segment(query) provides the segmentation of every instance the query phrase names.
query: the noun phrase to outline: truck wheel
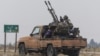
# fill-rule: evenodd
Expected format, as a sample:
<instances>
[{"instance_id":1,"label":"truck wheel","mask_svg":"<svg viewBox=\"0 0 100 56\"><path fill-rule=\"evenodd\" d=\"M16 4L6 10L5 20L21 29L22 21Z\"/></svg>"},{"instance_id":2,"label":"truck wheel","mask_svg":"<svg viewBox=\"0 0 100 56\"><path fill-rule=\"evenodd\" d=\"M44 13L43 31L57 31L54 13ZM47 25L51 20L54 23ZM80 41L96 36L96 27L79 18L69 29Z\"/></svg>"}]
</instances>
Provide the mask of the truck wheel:
<instances>
[{"instance_id":1,"label":"truck wheel","mask_svg":"<svg viewBox=\"0 0 100 56\"><path fill-rule=\"evenodd\" d=\"M46 52L46 56L57 56L56 50L55 47L54 49L52 45L48 45L47 48Z\"/></svg>"},{"instance_id":2,"label":"truck wheel","mask_svg":"<svg viewBox=\"0 0 100 56\"><path fill-rule=\"evenodd\" d=\"M24 44L20 44L19 47L19 56L25 56L25 45Z\"/></svg>"}]
</instances>

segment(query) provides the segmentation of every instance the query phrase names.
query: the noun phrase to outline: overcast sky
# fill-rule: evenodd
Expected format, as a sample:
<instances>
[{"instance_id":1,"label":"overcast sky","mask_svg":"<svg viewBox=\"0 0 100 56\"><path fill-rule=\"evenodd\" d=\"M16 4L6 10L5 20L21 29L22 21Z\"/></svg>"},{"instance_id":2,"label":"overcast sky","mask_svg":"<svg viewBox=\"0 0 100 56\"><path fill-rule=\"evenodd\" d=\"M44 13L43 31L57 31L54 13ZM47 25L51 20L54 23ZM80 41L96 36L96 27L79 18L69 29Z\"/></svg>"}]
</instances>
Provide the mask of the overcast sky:
<instances>
[{"instance_id":1,"label":"overcast sky","mask_svg":"<svg viewBox=\"0 0 100 56\"><path fill-rule=\"evenodd\" d=\"M48 11L46 6L44 2L46 0L0 0L0 44L2 43L3 45L4 41L4 24L18 24L19 26L18 40L21 37L26 36L30 34L34 26L39 25L45 25L51 22L52 22L53 19L52 18ZM55 10L57 15L58 15L58 18L61 14L61 16L68 15L70 20L71 20L75 27L79 27L81 32L80 34L84 37L88 39L88 43L92 38L96 40L94 41L100 42L100 24L99 26L100 22L100 0L50 0L52 5ZM15 33L7 33L7 43L11 42L14 43L15 37Z\"/></svg>"}]
</instances>

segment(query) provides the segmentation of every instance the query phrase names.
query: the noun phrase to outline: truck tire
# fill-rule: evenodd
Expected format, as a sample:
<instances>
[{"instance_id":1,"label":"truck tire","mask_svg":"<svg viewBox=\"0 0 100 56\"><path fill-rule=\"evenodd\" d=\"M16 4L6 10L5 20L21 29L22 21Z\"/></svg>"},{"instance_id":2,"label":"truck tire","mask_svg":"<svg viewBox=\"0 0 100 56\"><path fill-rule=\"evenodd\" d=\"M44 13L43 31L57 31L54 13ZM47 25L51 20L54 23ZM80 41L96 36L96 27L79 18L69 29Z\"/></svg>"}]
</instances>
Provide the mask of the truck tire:
<instances>
[{"instance_id":1,"label":"truck tire","mask_svg":"<svg viewBox=\"0 0 100 56\"><path fill-rule=\"evenodd\" d=\"M20 44L19 47L19 56L25 56L26 52L25 54L26 51L25 50L25 45L24 44Z\"/></svg>"},{"instance_id":2,"label":"truck tire","mask_svg":"<svg viewBox=\"0 0 100 56\"><path fill-rule=\"evenodd\" d=\"M52 45L48 45L46 51L46 56L57 56L57 54L56 50Z\"/></svg>"},{"instance_id":3,"label":"truck tire","mask_svg":"<svg viewBox=\"0 0 100 56\"><path fill-rule=\"evenodd\" d=\"M68 55L71 56L79 56L79 50L70 50Z\"/></svg>"}]
</instances>

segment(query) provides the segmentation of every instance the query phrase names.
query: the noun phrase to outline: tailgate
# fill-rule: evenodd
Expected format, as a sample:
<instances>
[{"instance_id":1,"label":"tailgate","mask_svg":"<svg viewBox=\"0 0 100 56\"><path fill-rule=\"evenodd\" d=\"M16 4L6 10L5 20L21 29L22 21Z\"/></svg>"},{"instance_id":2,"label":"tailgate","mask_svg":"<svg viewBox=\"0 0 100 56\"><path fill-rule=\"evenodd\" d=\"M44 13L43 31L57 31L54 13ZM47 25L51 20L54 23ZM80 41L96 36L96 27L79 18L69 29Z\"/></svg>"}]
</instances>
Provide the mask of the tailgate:
<instances>
[{"instance_id":1,"label":"tailgate","mask_svg":"<svg viewBox=\"0 0 100 56\"><path fill-rule=\"evenodd\" d=\"M84 37L84 39L70 39L62 40L62 46L73 47L86 47L87 45L87 41Z\"/></svg>"}]
</instances>

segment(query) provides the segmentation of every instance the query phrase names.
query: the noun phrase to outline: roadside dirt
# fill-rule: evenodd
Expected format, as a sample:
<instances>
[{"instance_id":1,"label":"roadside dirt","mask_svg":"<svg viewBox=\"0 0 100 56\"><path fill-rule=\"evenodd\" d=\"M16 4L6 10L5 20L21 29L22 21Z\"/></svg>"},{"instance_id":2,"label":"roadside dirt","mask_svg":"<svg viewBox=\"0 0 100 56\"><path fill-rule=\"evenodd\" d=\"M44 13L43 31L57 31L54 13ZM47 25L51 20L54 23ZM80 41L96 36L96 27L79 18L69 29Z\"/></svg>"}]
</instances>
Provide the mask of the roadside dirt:
<instances>
[{"instance_id":1,"label":"roadside dirt","mask_svg":"<svg viewBox=\"0 0 100 56\"><path fill-rule=\"evenodd\" d=\"M17 53L13 53L15 52L13 50L7 51L5 54L1 49L0 52L0 56L19 56L17 51ZM78 56L100 56L100 52L80 52L80 55ZM33 53L29 55L28 53L26 56L43 56L39 53ZM58 56L67 56L69 55L58 54Z\"/></svg>"}]
</instances>

